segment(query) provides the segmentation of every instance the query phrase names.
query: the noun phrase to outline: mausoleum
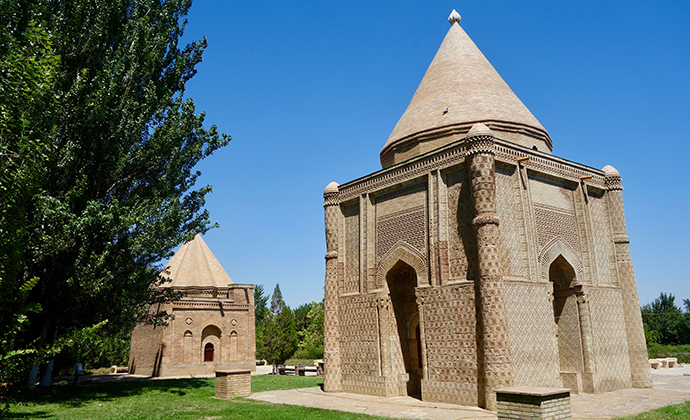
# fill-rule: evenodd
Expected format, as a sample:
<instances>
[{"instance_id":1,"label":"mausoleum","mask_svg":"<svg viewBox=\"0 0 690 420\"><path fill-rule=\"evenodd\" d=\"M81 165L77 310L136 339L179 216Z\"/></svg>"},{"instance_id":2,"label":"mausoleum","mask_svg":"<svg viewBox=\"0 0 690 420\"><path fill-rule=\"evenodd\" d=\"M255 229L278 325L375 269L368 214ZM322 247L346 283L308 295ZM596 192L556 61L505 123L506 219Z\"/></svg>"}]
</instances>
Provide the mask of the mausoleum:
<instances>
[{"instance_id":1,"label":"mausoleum","mask_svg":"<svg viewBox=\"0 0 690 420\"><path fill-rule=\"evenodd\" d=\"M341 391L385 396L414 395L424 400L496 408L496 389L509 386L566 387L574 392L596 393L631 387L652 387L623 207L621 176L611 165L600 170L553 155L553 142L547 131L512 91L459 24L461 18L454 10L449 19L452 25L409 104L381 151L382 170L340 185L332 181L324 191L326 237L325 312L325 391Z\"/></svg>"},{"instance_id":2,"label":"mausoleum","mask_svg":"<svg viewBox=\"0 0 690 420\"><path fill-rule=\"evenodd\" d=\"M129 361L129 372L155 376L174 376L211 374L218 370L241 368L255 370L255 355L254 285L235 285L198 233L194 239L184 244L171 259L162 275L172 280L164 286L183 294L183 299L158 306L152 310L164 310L174 316L168 322L168 326L138 325L133 329Z\"/></svg>"}]
</instances>

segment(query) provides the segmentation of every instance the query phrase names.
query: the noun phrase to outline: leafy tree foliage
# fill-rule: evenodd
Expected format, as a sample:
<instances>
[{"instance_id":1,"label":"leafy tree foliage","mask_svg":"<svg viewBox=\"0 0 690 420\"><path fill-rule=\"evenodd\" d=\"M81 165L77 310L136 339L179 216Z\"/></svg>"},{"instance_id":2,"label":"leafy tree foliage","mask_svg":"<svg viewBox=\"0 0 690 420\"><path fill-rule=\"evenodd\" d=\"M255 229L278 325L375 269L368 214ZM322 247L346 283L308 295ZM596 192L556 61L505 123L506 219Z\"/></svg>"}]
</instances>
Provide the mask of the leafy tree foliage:
<instances>
[{"instance_id":1,"label":"leafy tree foliage","mask_svg":"<svg viewBox=\"0 0 690 420\"><path fill-rule=\"evenodd\" d=\"M645 332L648 344L676 345L681 344L690 344L690 299L684 299L685 311L675 305L675 297L671 294L661 293L659 297L650 304L644 305L641 309Z\"/></svg>"},{"instance_id":2,"label":"leafy tree foliage","mask_svg":"<svg viewBox=\"0 0 690 420\"><path fill-rule=\"evenodd\" d=\"M261 327L269 317L270 312L269 312L267 304L268 304L268 297L265 293L263 285L257 284L254 291L255 311L255 324L256 328Z\"/></svg>"},{"instance_id":3,"label":"leafy tree foliage","mask_svg":"<svg viewBox=\"0 0 690 420\"><path fill-rule=\"evenodd\" d=\"M208 214L203 208L210 186L194 189L199 173L192 170L197 163L228 143L229 137L218 133L215 126L204 129L204 114L196 114L193 101L184 98L185 83L194 76L206 45L206 39L179 46L191 0L120 0L116 1L0 0L5 19L0 30L0 259L0 337L3 353L31 345L49 347L75 332L107 320L111 333L132 327L135 321L147 317L149 303L171 298L167 295L152 295L153 286L162 284L158 262L170 256L174 247L211 227Z\"/></svg>"},{"instance_id":4,"label":"leafy tree foliage","mask_svg":"<svg viewBox=\"0 0 690 420\"><path fill-rule=\"evenodd\" d=\"M260 337L257 336L257 357L266 360L272 364L281 364L293 355L297 348L298 342L294 318L292 311L288 306L283 305L281 311L275 316L273 316L265 323Z\"/></svg>"},{"instance_id":5,"label":"leafy tree foliage","mask_svg":"<svg viewBox=\"0 0 690 420\"><path fill-rule=\"evenodd\" d=\"M296 326L299 342L297 351L293 357L307 359L318 359L323 358L324 318L323 302L318 303L313 301L311 303L301 305L295 312ZM305 312L306 307L306 313L301 321L298 317L298 309L300 313Z\"/></svg>"}]
</instances>

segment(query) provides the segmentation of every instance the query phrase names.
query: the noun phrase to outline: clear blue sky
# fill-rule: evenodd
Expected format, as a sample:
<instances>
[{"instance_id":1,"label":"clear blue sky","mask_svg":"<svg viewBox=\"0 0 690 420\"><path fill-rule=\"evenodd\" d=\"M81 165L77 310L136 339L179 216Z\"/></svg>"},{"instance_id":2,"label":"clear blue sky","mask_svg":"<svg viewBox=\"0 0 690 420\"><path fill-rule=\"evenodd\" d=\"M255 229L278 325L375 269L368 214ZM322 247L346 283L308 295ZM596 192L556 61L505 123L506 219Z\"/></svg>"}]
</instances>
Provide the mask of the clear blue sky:
<instances>
[{"instance_id":1,"label":"clear blue sky","mask_svg":"<svg viewBox=\"0 0 690 420\"><path fill-rule=\"evenodd\" d=\"M206 203L213 221L222 225L203 237L235 283L262 283L270 294L278 281L286 301L291 307L323 297L325 243L322 202L322 190L331 181L343 183L380 169L379 153L396 122L402 114L449 27L447 16L454 7L462 16L462 26L509 85L552 136L555 155L598 168L611 164L622 173L628 227L641 302L648 303L662 292L673 293L679 299L690 298L690 250L688 165L690 128L690 2L686 1L480 1L350 1L308 2L260 1L195 1L189 16L186 39L208 38L208 48L186 93L220 130L233 136L231 144L199 165L202 175L198 185L212 184L213 190Z\"/></svg>"}]
</instances>

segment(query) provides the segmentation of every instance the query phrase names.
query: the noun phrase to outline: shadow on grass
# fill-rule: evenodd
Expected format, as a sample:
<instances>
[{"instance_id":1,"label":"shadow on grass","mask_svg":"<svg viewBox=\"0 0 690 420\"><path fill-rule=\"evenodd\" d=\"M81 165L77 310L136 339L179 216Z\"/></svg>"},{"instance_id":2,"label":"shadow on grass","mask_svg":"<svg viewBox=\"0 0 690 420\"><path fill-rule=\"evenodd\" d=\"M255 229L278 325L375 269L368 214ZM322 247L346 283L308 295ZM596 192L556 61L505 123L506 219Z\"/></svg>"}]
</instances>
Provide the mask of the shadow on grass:
<instances>
[{"instance_id":1,"label":"shadow on grass","mask_svg":"<svg viewBox=\"0 0 690 420\"><path fill-rule=\"evenodd\" d=\"M80 407L87 403L97 402L107 402L124 397L129 397L152 392L170 393L181 396L186 395L188 391L201 388L213 389L213 378L192 378L188 379L153 380L141 381L111 382L80 382L76 393L72 393L70 384L63 382L55 384L51 390L46 392L38 392L31 394L24 394L20 399L20 403L29 403L38 405L49 404L57 404L67 407ZM46 412L36 411L29 415L35 418L47 418L51 416ZM22 413L5 413L6 418L25 418L30 416Z\"/></svg>"}]
</instances>

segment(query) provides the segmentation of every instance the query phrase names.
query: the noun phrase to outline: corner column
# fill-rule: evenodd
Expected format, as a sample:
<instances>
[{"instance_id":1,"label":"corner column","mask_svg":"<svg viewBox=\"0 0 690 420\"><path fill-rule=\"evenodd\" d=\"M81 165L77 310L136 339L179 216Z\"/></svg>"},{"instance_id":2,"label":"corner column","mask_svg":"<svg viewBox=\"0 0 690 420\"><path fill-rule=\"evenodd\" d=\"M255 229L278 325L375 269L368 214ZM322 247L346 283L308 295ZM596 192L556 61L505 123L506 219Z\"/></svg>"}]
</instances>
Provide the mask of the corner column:
<instances>
[{"instance_id":1,"label":"corner column","mask_svg":"<svg viewBox=\"0 0 690 420\"><path fill-rule=\"evenodd\" d=\"M587 294L583 292L577 296L577 302L581 336L584 366L584 372L582 376L583 391L587 393L591 393L595 392L594 387L594 381L593 377L596 372L592 334L591 319L589 307L589 299Z\"/></svg>"},{"instance_id":2,"label":"corner column","mask_svg":"<svg viewBox=\"0 0 690 420\"><path fill-rule=\"evenodd\" d=\"M338 248L339 206L338 198L339 192L339 185L332 181L326 188L324 192L325 227L327 251L325 258L326 262L324 296L324 392L337 392L342 390L341 369L341 364L339 348L338 290L338 271L337 266Z\"/></svg>"},{"instance_id":3,"label":"corner column","mask_svg":"<svg viewBox=\"0 0 690 420\"><path fill-rule=\"evenodd\" d=\"M467 136L467 164L471 184L475 217L472 222L476 233L478 265L478 279L475 283L477 311L477 327L479 332L478 349L480 386L478 391L479 403L489 410L497 411L496 389L513 386L512 360L508 332L507 318L498 246L499 234L499 220L496 213L495 159L494 134L484 125L479 123L472 127Z\"/></svg>"},{"instance_id":4,"label":"corner column","mask_svg":"<svg viewBox=\"0 0 690 420\"><path fill-rule=\"evenodd\" d=\"M604 168L608 200L613 236L616 260L622 297L631 370L632 384L634 388L651 388L652 384L642 320L636 283L630 251L630 240L627 234L624 212L621 177L617 170L609 165Z\"/></svg>"}]
</instances>

